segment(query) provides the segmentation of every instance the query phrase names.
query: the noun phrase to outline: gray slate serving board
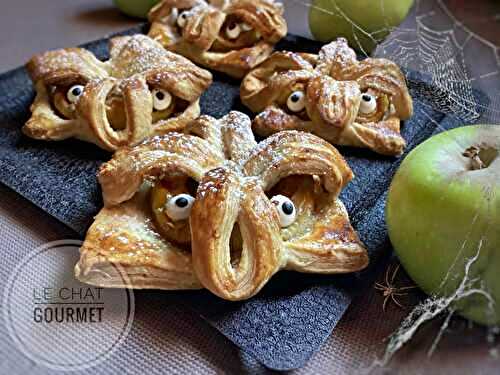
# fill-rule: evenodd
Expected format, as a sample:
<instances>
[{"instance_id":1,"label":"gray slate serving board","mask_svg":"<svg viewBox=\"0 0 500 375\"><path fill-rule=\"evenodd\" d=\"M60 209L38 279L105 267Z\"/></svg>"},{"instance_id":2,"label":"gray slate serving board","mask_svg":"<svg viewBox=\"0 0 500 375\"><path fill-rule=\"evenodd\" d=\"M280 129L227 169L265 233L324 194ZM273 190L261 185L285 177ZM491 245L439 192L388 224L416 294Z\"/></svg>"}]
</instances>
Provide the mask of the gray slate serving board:
<instances>
[{"instance_id":1,"label":"gray slate serving board","mask_svg":"<svg viewBox=\"0 0 500 375\"><path fill-rule=\"evenodd\" d=\"M235 303L221 300L205 291L169 293L169 295L197 312L237 345L271 369L285 370L301 367L328 337L356 294L373 281L378 266L391 252L384 221L385 196L392 177L402 158L384 157L363 149L340 148L356 176L343 192L341 197L349 212L352 224L369 250L370 266L364 271L355 275L332 276L305 275L291 272L283 272L274 277L259 295L248 301ZM41 142L24 137L19 129L29 117L29 106L34 96L33 87L23 67L0 75L0 181L67 225L82 237L102 204L99 188L95 176L98 166L111 155L89 144L71 140L62 142ZM408 143L407 152L442 127L458 126L457 120L437 110L432 100L435 89L424 82L418 74L407 74L414 99L415 115L403 125L402 133ZM201 99L202 112L219 118L232 109L248 112L239 101L239 82L215 73L213 84ZM321 44L289 35L276 48L297 51L317 52ZM158 304L164 292L152 291L136 291L136 304ZM107 40L103 39L83 45L101 58L107 57ZM145 26L125 32L129 34L145 31Z\"/></svg>"}]
</instances>

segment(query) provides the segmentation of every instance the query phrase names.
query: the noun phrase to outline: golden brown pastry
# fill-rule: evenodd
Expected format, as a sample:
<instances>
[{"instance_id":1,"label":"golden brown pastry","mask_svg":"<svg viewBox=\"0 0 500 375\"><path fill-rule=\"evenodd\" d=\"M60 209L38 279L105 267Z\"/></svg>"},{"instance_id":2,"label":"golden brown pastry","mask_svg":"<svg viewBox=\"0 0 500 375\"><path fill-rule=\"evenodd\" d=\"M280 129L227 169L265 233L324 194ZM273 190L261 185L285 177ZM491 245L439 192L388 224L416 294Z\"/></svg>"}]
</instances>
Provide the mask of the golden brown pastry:
<instances>
[{"instance_id":1,"label":"golden brown pastry","mask_svg":"<svg viewBox=\"0 0 500 375\"><path fill-rule=\"evenodd\" d=\"M72 137L94 143L102 148L112 151L124 146L137 144L145 138L175 130L182 130L189 121L199 116L199 98L211 83L212 77L209 72L198 67L185 58L164 50L159 43L144 35L113 37L110 42L110 60L101 63L90 51L79 48L71 48L51 51L34 56L26 66L38 93L31 107L32 115L23 128L25 134L36 139L49 140L60 140Z\"/></svg>"},{"instance_id":2,"label":"golden brown pastry","mask_svg":"<svg viewBox=\"0 0 500 375\"><path fill-rule=\"evenodd\" d=\"M358 62L355 52L347 44L345 38L340 38L335 41L322 47L318 55L287 52L276 52L248 74L241 83L240 94L242 102L254 112L258 114L253 122L253 129L258 135L266 136L285 130L299 130L313 133L334 144L368 148L381 154L390 155L401 155L406 144L400 133L400 121L407 119L412 115L413 107L404 76L397 65L391 61L380 58L368 58Z\"/></svg>"},{"instance_id":3,"label":"golden brown pastry","mask_svg":"<svg viewBox=\"0 0 500 375\"><path fill-rule=\"evenodd\" d=\"M111 160L102 166L98 177L102 188L105 205L90 228L81 250L81 258L76 268L76 275L81 281L102 286L124 286L123 277L110 276L109 271L118 266L126 270L132 288L184 289L204 287L226 300L242 300L254 296L279 269L319 273L344 273L360 270L368 264L367 253L350 224L346 209L337 196L352 177L352 172L346 162L333 146L312 134L294 131L280 132L257 144L251 131L250 119L242 113L232 112L218 120L203 116L188 125L183 134L174 132L148 140L137 146L118 150Z\"/></svg>"},{"instance_id":4,"label":"golden brown pastry","mask_svg":"<svg viewBox=\"0 0 500 375\"><path fill-rule=\"evenodd\" d=\"M250 69L258 64L271 54L274 44L286 35L287 29L286 22L282 15L283 11L282 5L271 0L163 0L150 11L149 17L151 28L148 35L157 40L166 48L187 57L199 65L223 72L237 78L242 78Z\"/></svg>"}]
</instances>

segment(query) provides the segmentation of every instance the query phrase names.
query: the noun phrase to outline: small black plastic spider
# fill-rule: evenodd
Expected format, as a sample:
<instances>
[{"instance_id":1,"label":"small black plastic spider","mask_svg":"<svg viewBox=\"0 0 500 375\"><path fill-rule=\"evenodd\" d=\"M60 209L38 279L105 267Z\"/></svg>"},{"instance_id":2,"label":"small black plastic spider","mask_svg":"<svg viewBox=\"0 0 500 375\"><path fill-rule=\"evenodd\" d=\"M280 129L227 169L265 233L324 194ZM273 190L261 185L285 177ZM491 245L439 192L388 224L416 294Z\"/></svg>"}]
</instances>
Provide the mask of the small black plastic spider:
<instances>
[{"instance_id":1,"label":"small black plastic spider","mask_svg":"<svg viewBox=\"0 0 500 375\"><path fill-rule=\"evenodd\" d=\"M383 311L385 312L388 301L392 300L398 307L403 308L396 298L396 296L403 296L408 294L407 290L415 289L417 286L397 287L393 284L400 267L399 263L394 270L390 278L389 275L391 270L391 266L389 266L386 272L385 277L385 285L381 283L377 282L374 287L377 290L381 291L384 298L383 307Z\"/></svg>"}]
</instances>

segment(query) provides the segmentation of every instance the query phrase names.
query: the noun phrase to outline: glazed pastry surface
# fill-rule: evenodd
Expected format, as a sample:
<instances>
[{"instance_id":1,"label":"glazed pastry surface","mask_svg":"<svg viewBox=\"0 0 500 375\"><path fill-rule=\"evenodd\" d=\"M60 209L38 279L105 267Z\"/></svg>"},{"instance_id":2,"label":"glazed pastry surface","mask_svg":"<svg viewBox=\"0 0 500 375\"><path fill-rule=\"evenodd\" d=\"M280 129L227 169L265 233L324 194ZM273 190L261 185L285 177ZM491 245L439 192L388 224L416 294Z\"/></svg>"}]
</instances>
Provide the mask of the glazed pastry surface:
<instances>
[{"instance_id":1,"label":"glazed pastry surface","mask_svg":"<svg viewBox=\"0 0 500 375\"><path fill-rule=\"evenodd\" d=\"M51 51L34 56L26 66L36 88L36 97L31 107L32 116L23 127L23 132L33 138L45 140L61 140L73 137L93 143L106 150L114 151L121 147L136 144L146 138L171 131L183 129L187 123L200 115L199 98L211 83L212 77L209 72L196 66L186 58L165 50L159 43L144 35L114 37L110 41L110 59L104 62L100 61L89 51L79 48L71 48Z\"/></svg>"},{"instance_id":2,"label":"glazed pastry surface","mask_svg":"<svg viewBox=\"0 0 500 375\"><path fill-rule=\"evenodd\" d=\"M331 144L312 134L295 131L282 131L257 144L251 131L251 120L242 113L232 112L218 120L204 115L194 120L181 133L175 132L155 137L139 145L118 150L111 160L100 168L99 177L105 205L90 228L81 250L81 258L75 269L77 278L88 283L104 286L127 286L137 288L183 289L204 287L220 297L229 300L243 300L253 296L281 269L319 273L344 273L358 271L368 264L367 253L351 225L345 207L337 196L353 176L348 164ZM110 269L120 266L124 271L129 284L117 282L118 277L106 276Z\"/></svg>"},{"instance_id":3,"label":"glazed pastry surface","mask_svg":"<svg viewBox=\"0 0 500 375\"><path fill-rule=\"evenodd\" d=\"M260 63L271 54L273 47L287 32L286 22L282 15L283 11L282 5L272 0L163 0L150 11L149 18L151 25L148 35L161 43L165 48L183 55L199 65L215 70L220 71L237 78L241 78L253 67Z\"/></svg>"},{"instance_id":4,"label":"glazed pastry surface","mask_svg":"<svg viewBox=\"0 0 500 375\"><path fill-rule=\"evenodd\" d=\"M243 104L257 114L252 125L255 132L262 136L267 136L285 130L299 130L313 133L334 144L368 148L378 153L388 155L401 155L406 143L400 133L400 122L411 117L413 110L412 100L409 94L404 75L396 64L386 59L378 58L368 58L358 62L355 52L348 45L344 38L340 38L322 47L318 55L287 52L275 52L260 65L248 73L241 83L240 96Z\"/></svg>"}]
</instances>

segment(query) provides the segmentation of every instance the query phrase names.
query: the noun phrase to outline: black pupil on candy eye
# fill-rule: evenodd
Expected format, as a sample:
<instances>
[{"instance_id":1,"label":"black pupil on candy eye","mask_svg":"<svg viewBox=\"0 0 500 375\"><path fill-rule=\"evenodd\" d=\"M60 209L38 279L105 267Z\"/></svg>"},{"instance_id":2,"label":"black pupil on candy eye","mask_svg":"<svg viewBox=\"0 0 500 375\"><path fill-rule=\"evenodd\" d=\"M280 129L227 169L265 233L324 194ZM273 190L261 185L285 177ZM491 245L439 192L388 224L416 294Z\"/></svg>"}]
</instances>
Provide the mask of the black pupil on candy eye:
<instances>
[{"instance_id":1,"label":"black pupil on candy eye","mask_svg":"<svg viewBox=\"0 0 500 375\"><path fill-rule=\"evenodd\" d=\"M184 197L178 197L175 202L177 206L183 208L187 206L188 204L188 200Z\"/></svg>"},{"instance_id":2,"label":"black pupil on candy eye","mask_svg":"<svg viewBox=\"0 0 500 375\"><path fill-rule=\"evenodd\" d=\"M236 27L237 26L236 23L231 23L228 25L228 29L230 30L234 30Z\"/></svg>"},{"instance_id":3,"label":"black pupil on candy eye","mask_svg":"<svg viewBox=\"0 0 500 375\"><path fill-rule=\"evenodd\" d=\"M300 95L298 93L294 93L293 95L292 93L291 100L291 101L296 103L297 102L300 100Z\"/></svg>"},{"instance_id":4,"label":"black pupil on candy eye","mask_svg":"<svg viewBox=\"0 0 500 375\"><path fill-rule=\"evenodd\" d=\"M363 100L367 102L369 102L372 98L371 96L367 94L363 94L362 97Z\"/></svg>"},{"instance_id":5,"label":"black pupil on candy eye","mask_svg":"<svg viewBox=\"0 0 500 375\"><path fill-rule=\"evenodd\" d=\"M158 91L157 93L156 91L156 95L155 93L157 99L159 100L163 100L165 97L164 93L160 91Z\"/></svg>"},{"instance_id":6,"label":"black pupil on candy eye","mask_svg":"<svg viewBox=\"0 0 500 375\"><path fill-rule=\"evenodd\" d=\"M289 202L284 202L282 205L282 211L287 215L289 215L293 213L293 205Z\"/></svg>"},{"instance_id":7,"label":"black pupil on candy eye","mask_svg":"<svg viewBox=\"0 0 500 375\"><path fill-rule=\"evenodd\" d=\"M82 89L79 87L74 87L71 92L72 92L72 95L77 96L78 96L82 93Z\"/></svg>"}]
</instances>

